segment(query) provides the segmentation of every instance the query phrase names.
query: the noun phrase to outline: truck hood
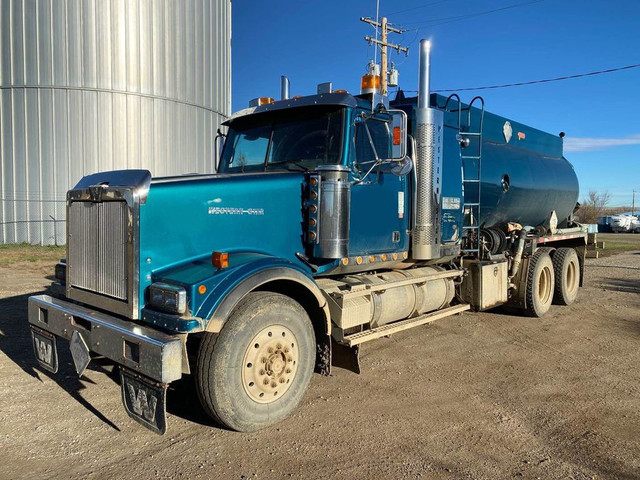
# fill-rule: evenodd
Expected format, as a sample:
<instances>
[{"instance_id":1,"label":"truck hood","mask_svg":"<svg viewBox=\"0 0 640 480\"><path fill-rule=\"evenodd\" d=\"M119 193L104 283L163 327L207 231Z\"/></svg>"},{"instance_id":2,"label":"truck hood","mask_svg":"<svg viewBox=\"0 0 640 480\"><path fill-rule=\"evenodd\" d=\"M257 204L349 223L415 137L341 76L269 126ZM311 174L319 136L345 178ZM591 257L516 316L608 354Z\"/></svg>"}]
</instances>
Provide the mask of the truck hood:
<instances>
[{"instance_id":1,"label":"truck hood","mask_svg":"<svg viewBox=\"0 0 640 480\"><path fill-rule=\"evenodd\" d=\"M301 198L301 189L304 182L304 173L290 172L266 172L244 174L199 175L154 179L151 183L146 202L140 206L140 252L139 265L141 298L153 275L175 267L183 263L197 259L208 259L213 251L229 252L253 252L287 259L294 263L302 265L294 253L304 251L301 225L303 221Z\"/></svg>"}]
</instances>

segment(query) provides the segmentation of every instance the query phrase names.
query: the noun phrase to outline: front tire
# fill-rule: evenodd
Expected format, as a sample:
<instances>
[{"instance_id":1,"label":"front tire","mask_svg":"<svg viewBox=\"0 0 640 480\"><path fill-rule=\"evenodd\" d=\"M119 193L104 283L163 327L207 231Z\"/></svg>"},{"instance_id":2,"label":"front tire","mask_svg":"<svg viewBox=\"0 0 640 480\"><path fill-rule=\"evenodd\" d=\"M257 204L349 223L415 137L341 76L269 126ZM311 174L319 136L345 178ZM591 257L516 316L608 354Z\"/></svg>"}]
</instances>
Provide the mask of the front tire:
<instances>
[{"instance_id":1,"label":"front tire","mask_svg":"<svg viewBox=\"0 0 640 480\"><path fill-rule=\"evenodd\" d=\"M554 303L561 305L569 305L575 302L578 292L580 281L580 266L578 256L575 250L571 248L560 248L555 251L553 258L553 262L555 278L555 286Z\"/></svg>"},{"instance_id":2,"label":"front tire","mask_svg":"<svg viewBox=\"0 0 640 480\"><path fill-rule=\"evenodd\" d=\"M535 317L542 317L549 309L553 300L554 288L554 270L551 258L547 249L539 249L530 259L527 274L525 306L525 313L530 316Z\"/></svg>"},{"instance_id":3,"label":"front tire","mask_svg":"<svg viewBox=\"0 0 640 480\"><path fill-rule=\"evenodd\" d=\"M293 411L303 398L309 384L315 361L315 338L312 324L305 310L291 298L272 292L251 292L240 302L227 321L219 334L206 333L199 348L197 367L197 384L200 400L205 410L220 423L236 431L250 432L283 420Z\"/></svg>"}]
</instances>

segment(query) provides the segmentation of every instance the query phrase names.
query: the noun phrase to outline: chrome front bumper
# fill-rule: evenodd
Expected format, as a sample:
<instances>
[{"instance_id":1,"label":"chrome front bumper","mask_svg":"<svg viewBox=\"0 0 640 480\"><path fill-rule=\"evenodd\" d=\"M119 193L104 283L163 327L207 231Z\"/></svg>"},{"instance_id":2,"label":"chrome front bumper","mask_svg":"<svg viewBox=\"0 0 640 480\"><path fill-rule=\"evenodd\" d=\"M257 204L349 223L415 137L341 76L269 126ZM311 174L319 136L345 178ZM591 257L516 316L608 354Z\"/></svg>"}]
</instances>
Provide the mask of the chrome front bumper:
<instances>
[{"instance_id":1,"label":"chrome front bumper","mask_svg":"<svg viewBox=\"0 0 640 480\"><path fill-rule=\"evenodd\" d=\"M183 335L170 335L151 328L139 325L133 322L124 320L46 295L30 296L28 303L28 315L30 324L64 339L70 340L74 331L79 331L90 351L108 358L138 373L162 383L169 383L182 377L183 369Z\"/></svg>"}]
</instances>

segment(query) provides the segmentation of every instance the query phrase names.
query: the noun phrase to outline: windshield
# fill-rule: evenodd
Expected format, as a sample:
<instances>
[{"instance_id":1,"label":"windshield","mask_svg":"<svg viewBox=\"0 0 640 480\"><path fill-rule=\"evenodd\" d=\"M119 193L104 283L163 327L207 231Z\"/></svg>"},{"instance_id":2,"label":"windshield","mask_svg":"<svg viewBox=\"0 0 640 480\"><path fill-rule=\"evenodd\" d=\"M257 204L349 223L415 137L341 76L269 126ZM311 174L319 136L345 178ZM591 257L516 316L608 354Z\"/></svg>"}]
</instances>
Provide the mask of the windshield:
<instances>
[{"instance_id":1,"label":"windshield","mask_svg":"<svg viewBox=\"0 0 640 480\"><path fill-rule=\"evenodd\" d=\"M231 124L222 154L219 172L235 172L258 171L281 169L300 171L312 170L319 165L340 163L341 154L343 115L344 108L339 107L318 107L309 109L294 109L238 119Z\"/></svg>"}]
</instances>

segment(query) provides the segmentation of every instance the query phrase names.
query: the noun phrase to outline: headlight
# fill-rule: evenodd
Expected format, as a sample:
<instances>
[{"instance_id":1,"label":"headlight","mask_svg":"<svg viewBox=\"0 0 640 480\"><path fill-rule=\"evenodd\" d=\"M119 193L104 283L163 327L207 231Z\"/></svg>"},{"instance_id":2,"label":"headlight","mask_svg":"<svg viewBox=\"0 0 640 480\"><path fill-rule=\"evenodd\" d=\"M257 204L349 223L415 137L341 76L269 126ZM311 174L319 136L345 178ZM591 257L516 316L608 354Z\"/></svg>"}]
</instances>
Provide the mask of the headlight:
<instances>
[{"instance_id":1,"label":"headlight","mask_svg":"<svg viewBox=\"0 0 640 480\"><path fill-rule=\"evenodd\" d=\"M186 292L184 288L163 283L154 283L149 288L149 305L159 310L174 313L181 314L186 311Z\"/></svg>"}]
</instances>

